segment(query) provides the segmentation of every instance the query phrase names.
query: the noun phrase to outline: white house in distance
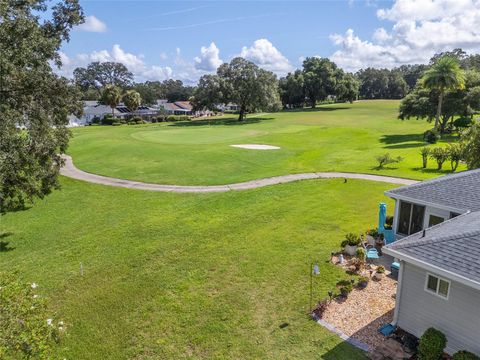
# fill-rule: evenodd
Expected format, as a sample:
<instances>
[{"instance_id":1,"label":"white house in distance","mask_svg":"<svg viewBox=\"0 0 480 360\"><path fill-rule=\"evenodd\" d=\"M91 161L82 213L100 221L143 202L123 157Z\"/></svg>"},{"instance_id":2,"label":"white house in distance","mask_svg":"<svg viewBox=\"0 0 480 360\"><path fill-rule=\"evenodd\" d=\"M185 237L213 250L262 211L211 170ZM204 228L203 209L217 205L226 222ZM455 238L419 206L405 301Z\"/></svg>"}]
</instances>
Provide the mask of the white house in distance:
<instances>
[{"instance_id":1,"label":"white house in distance","mask_svg":"<svg viewBox=\"0 0 480 360\"><path fill-rule=\"evenodd\" d=\"M395 232L396 241L383 247L383 252L396 258L400 265L393 324L419 338L428 327L433 327L443 332L447 338L446 350L450 355L461 350L467 350L480 356L480 169L457 173L388 191L384 194L396 200L393 228Z\"/></svg>"},{"instance_id":2,"label":"white house in distance","mask_svg":"<svg viewBox=\"0 0 480 360\"><path fill-rule=\"evenodd\" d=\"M81 117L79 118L73 115L70 115L69 120L69 127L84 126L92 123L95 118L101 119L108 114L112 114L112 110L110 106L97 103L99 101L84 101L83 113ZM115 109L115 117L120 118L126 118L132 116L140 116L145 117L154 116L158 113L156 110L145 106L141 106L133 112L128 109L122 102Z\"/></svg>"}]
</instances>

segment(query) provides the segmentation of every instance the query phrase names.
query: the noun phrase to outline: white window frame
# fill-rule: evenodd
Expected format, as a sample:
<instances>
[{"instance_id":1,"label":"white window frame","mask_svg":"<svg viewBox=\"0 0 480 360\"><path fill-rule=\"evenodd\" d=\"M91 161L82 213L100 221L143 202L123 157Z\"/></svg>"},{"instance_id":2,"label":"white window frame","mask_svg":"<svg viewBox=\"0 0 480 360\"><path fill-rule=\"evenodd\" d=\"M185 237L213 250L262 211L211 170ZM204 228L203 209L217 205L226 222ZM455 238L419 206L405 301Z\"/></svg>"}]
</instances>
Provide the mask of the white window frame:
<instances>
[{"instance_id":1,"label":"white window frame","mask_svg":"<svg viewBox=\"0 0 480 360\"><path fill-rule=\"evenodd\" d=\"M451 290L451 281L434 274L430 273L427 273L426 276L424 289L426 292L436 296L442 299L447 300L449 299L449 297ZM437 287L436 291L432 291L432 290L428 288L428 281L430 276L431 276L438 279L437 283ZM448 285L448 289L447 296L445 296L439 293L440 281L445 281Z\"/></svg>"}]
</instances>

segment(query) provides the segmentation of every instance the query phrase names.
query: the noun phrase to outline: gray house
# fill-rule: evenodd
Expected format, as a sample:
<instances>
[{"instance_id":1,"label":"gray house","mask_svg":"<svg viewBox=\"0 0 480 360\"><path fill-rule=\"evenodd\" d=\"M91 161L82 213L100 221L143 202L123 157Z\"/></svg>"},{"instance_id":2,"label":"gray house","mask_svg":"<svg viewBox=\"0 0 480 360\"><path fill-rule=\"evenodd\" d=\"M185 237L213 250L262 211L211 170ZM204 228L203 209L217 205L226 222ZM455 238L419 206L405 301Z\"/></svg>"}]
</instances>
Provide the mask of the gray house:
<instances>
[{"instance_id":1,"label":"gray house","mask_svg":"<svg viewBox=\"0 0 480 360\"><path fill-rule=\"evenodd\" d=\"M448 175L413 185L398 188L384 193L396 201L393 228L397 239L410 235L422 230L469 211L475 211L480 210L480 169Z\"/></svg>"},{"instance_id":2,"label":"gray house","mask_svg":"<svg viewBox=\"0 0 480 360\"><path fill-rule=\"evenodd\" d=\"M472 170L446 176L385 192L396 200L394 227L397 240L383 248L384 253L394 256L400 264L396 302L393 324L418 337L429 327L433 327L443 332L448 340L446 351L451 354L460 350L467 350L480 355L480 170Z\"/></svg>"}]
</instances>

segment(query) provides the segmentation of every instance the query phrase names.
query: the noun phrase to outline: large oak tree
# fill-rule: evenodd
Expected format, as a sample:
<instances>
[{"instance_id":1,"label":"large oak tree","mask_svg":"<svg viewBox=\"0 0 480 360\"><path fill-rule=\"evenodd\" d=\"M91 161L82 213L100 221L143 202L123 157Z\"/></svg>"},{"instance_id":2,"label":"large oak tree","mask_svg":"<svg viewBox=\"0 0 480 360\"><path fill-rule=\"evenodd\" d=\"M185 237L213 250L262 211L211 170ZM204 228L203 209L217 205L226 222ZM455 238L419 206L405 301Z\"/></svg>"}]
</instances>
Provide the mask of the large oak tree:
<instances>
[{"instance_id":1,"label":"large oak tree","mask_svg":"<svg viewBox=\"0 0 480 360\"><path fill-rule=\"evenodd\" d=\"M201 108L202 104L205 108L213 109L217 100L220 103L227 103L231 102L236 104L240 107L239 114L239 121L243 120L247 112L259 110L276 109L280 108L280 103L278 89L278 82L276 76L271 72L260 68L252 62L240 57L236 57L229 63L222 64L217 70L217 75L206 75L201 78L197 89L192 100L197 108ZM208 98L209 94L214 97Z\"/></svg>"},{"instance_id":2,"label":"large oak tree","mask_svg":"<svg viewBox=\"0 0 480 360\"><path fill-rule=\"evenodd\" d=\"M82 103L78 101L79 95L67 79L56 75L53 71L51 65L60 66L59 50L62 42L68 41L71 28L83 21L83 14L77 0L49 1L40 0L20 1L0 1L0 200L0 213L24 206L26 202L36 197L43 197L59 185L57 179L62 162L59 154L65 151L69 140L68 117L71 113L80 114Z\"/></svg>"}]
</instances>

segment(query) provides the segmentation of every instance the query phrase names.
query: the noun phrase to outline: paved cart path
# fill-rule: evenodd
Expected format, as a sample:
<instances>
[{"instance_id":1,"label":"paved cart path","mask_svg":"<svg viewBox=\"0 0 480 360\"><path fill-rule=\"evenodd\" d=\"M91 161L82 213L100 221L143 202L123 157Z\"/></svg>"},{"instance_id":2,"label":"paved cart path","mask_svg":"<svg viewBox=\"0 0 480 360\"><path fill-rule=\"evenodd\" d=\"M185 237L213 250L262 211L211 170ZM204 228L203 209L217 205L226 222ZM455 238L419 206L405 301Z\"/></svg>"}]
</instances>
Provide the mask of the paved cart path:
<instances>
[{"instance_id":1,"label":"paved cart path","mask_svg":"<svg viewBox=\"0 0 480 360\"><path fill-rule=\"evenodd\" d=\"M242 190L258 188L276 184L286 183L300 180L326 178L326 179L333 178L359 179L403 185L411 185L419 182L418 181L409 179L386 176L356 173L328 172L320 172L284 175L238 183L222 185L207 185L195 186L167 185L134 181L103 176L86 172L76 168L70 156L64 155L65 163L61 170L61 174L67 177L92 183L110 186L153 191L168 192L191 193L224 192L234 190Z\"/></svg>"}]
</instances>

